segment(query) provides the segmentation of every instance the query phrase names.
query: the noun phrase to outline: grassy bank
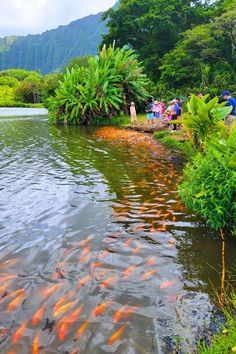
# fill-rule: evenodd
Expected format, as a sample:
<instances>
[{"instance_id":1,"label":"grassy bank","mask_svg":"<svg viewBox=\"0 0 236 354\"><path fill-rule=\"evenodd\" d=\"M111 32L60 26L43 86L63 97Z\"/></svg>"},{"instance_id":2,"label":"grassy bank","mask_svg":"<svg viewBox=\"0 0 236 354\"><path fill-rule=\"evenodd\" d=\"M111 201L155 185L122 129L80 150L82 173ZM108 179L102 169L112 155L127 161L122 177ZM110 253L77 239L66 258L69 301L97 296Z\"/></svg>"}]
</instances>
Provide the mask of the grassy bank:
<instances>
[{"instance_id":1,"label":"grassy bank","mask_svg":"<svg viewBox=\"0 0 236 354\"><path fill-rule=\"evenodd\" d=\"M236 297L236 293L229 294L230 295L225 308L223 311L226 319L225 325L222 325L220 332L212 336L210 345L207 345L205 342L200 344L198 350L199 354L223 354L236 353Z\"/></svg>"}]
</instances>

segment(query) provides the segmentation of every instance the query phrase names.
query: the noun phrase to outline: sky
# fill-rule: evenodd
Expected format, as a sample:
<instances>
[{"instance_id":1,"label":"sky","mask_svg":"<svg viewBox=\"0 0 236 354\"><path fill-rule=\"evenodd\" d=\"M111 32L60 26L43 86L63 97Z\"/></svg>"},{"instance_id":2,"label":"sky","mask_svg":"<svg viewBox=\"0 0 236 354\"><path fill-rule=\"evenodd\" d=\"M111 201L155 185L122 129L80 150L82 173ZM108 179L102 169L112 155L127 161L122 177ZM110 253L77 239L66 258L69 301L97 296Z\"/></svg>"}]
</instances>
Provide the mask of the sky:
<instances>
[{"instance_id":1,"label":"sky","mask_svg":"<svg viewBox=\"0 0 236 354\"><path fill-rule=\"evenodd\" d=\"M48 30L56 28L60 25L65 25L73 21L91 14L97 14L98 12L106 10L111 7L116 3L116 0L0 0L0 37L11 35L17 35L38 34Z\"/></svg>"}]
</instances>

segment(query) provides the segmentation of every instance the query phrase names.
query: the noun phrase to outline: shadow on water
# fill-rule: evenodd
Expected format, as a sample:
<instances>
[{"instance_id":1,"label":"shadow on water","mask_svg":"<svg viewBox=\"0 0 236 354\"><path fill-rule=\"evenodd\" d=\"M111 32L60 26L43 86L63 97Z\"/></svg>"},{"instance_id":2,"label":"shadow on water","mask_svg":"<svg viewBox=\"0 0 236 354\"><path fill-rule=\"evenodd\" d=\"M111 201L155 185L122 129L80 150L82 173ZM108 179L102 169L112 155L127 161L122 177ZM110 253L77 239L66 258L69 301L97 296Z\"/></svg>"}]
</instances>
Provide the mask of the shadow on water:
<instances>
[{"instance_id":1,"label":"shadow on water","mask_svg":"<svg viewBox=\"0 0 236 354\"><path fill-rule=\"evenodd\" d=\"M212 301L215 295L213 289L220 289L221 253L221 242L219 237L202 224L201 220L183 207L178 198L176 191L181 173L181 164L174 154L144 134L112 128L64 127L58 129L49 125L43 120L16 121L0 122L1 141L0 145L1 193L0 250L1 269L0 274L0 348L3 353L39 353L125 353L129 354L170 353L181 343L179 352L193 352L198 336L211 321ZM230 239L226 247L226 266L228 271L234 270L233 258L236 242Z\"/></svg>"}]
</instances>

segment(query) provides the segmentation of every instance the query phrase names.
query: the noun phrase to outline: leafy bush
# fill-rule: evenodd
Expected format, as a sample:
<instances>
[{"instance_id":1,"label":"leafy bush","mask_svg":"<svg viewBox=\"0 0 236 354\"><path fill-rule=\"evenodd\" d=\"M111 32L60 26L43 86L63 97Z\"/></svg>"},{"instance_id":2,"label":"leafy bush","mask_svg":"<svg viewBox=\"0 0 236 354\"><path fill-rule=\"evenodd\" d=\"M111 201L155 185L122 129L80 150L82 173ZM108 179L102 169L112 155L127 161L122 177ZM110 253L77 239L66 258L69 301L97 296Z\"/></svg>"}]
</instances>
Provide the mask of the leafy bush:
<instances>
[{"instance_id":1,"label":"leafy bush","mask_svg":"<svg viewBox=\"0 0 236 354\"><path fill-rule=\"evenodd\" d=\"M4 86L15 87L19 85L19 81L15 78L10 76L0 76L0 86Z\"/></svg>"},{"instance_id":2,"label":"leafy bush","mask_svg":"<svg viewBox=\"0 0 236 354\"><path fill-rule=\"evenodd\" d=\"M161 131L155 132L154 134L154 138L156 138L158 140L164 138L164 137L169 135L171 133L167 130L163 130Z\"/></svg>"},{"instance_id":3,"label":"leafy bush","mask_svg":"<svg viewBox=\"0 0 236 354\"><path fill-rule=\"evenodd\" d=\"M188 207L205 218L212 228L217 230L221 228L229 228L236 235L236 183L234 177L235 171L231 168L229 163L232 159L236 150L236 130L233 130L227 140L219 141L217 139L212 141L208 144L204 155L200 153L196 154L191 163L187 164L184 173L184 180L179 189L180 196Z\"/></svg>"},{"instance_id":4,"label":"leafy bush","mask_svg":"<svg viewBox=\"0 0 236 354\"><path fill-rule=\"evenodd\" d=\"M148 81L146 77L142 72L142 69L133 50L115 49L112 47L107 48L104 46L101 52L95 57L89 59L87 68L79 66L67 71L56 92L56 97L48 100L48 105L50 113L49 118L51 122L60 121L65 123L78 124L88 124L93 120L99 117L106 118L112 118L117 116L123 111L127 111L127 103L134 101L144 101L148 96L146 89Z\"/></svg>"},{"instance_id":5,"label":"leafy bush","mask_svg":"<svg viewBox=\"0 0 236 354\"><path fill-rule=\"evenodd\" d=\"M231 107L225 107L226 102L218 103L219 99L216 97L211 100L207 102L206 101L209 96L208 94L202 98L197 97L196 95L192 95L189 104L188 108L189 112L183 115L182 122L185 128L189 129L193 133L195 145L202 150L203 150L205 142L210 138L216 133L220 131L225 129L221 124L223 119L229 114L232 109Z\"/></svg>"}]
</instances>

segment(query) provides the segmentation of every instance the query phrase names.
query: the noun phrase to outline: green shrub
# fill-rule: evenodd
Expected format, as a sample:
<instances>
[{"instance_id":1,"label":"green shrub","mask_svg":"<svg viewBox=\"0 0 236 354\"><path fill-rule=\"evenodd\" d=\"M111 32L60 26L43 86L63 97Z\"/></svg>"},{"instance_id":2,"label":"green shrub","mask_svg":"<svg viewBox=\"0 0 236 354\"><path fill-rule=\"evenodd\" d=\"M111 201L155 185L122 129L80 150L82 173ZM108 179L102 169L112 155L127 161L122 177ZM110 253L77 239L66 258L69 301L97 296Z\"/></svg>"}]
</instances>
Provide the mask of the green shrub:
<instances>
[{"instance_id":1,"label":"green shrub","mask_svg":"<svg viewBox=\"0 0 236 354\"><path fill-rule=\"evenodd\" d=\"M197 213L204 217L209 225L216 230L223 228L229 229L236 235L236 185L234 177L235 170L231 169L229 164L236 149L236 130L233 130L227 140L221 141L215 140L209 143L206 148L205 154L198 153L186 167L184 171L184 180L179 189L180 196L187 206Z\"/></svg>"},{"instance_id":2,"label":"green shrub","mask_svg":"<svg viewBox=\"0 0 236 354\"><path fill-rule=\"evenodd\" d=\"M60 121L65 123L78 124L88 124L94 120L118 117L121 113L127 111L127 104L133 101L137 102L146 100L148 96L146 89L148 82L147 78L142 72L143 70L138 61L136 55L133 50L129 50L111 47L107 48L104 46L101 52L95 57L89 59L87 68L79 66L67 71L59 85L55 96L46 101L50 112L49 118L51 122Z\"/></svg>"},{"instance_id":3,"label":"green shrub","mask_svg":"<svg viewBox=\"0 0 236 354\"><path fill-rule=\"evenodd\" d=\"M0 86L4 86L15 87L19 85L19 81L15 78L10 76L0 76Z\"/></svg>"},{"instance_id":4,"label":"green shrub","mask_svg":"<svg viewBox=\"0 0 236 354\"><path fill-rule=\"evenodd\" d=\"M154 139L155 137L158 141L159 140L165 137L166 136L167 136L171 133L167 130L164 130L160 131L154 133Z\"/></svg>"}]
</instances>

